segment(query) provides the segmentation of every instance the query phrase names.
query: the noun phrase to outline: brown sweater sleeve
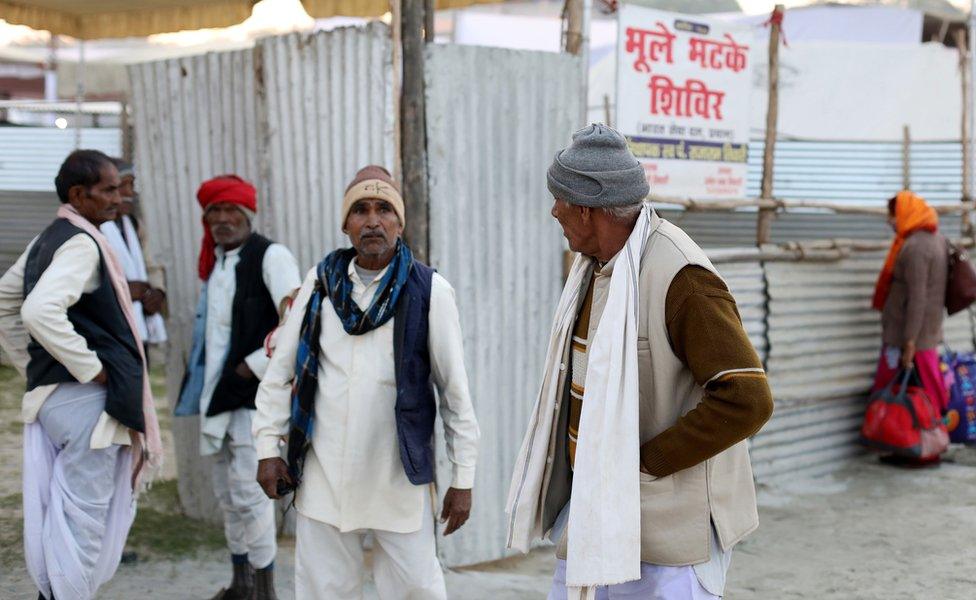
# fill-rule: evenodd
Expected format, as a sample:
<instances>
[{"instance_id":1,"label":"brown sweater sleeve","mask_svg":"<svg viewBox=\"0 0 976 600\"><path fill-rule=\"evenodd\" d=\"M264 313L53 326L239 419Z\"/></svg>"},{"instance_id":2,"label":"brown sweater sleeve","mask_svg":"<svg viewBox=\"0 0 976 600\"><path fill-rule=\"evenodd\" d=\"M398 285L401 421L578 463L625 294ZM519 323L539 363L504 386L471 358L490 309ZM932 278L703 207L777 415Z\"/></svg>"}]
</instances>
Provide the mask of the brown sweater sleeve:
<instances>
[{"instance_id":1,"label":"brown sweater sleeve","mask_svg":"<svg viewBox=\"0 0 976 600\"><path fill-rule=\"evenodd\" d=\"M680 418L677 423L641 446L641 461L643 466L651 475L662 477L690 467L706 460L757 432L772 414L773 400L761 363L743 328L733 297L719 277L704 268L689 265L673 279L666 300L666 322L673 351L692 372L696 382L704 388L704 395L698 406Z\"/></svg>"}]
</instances>

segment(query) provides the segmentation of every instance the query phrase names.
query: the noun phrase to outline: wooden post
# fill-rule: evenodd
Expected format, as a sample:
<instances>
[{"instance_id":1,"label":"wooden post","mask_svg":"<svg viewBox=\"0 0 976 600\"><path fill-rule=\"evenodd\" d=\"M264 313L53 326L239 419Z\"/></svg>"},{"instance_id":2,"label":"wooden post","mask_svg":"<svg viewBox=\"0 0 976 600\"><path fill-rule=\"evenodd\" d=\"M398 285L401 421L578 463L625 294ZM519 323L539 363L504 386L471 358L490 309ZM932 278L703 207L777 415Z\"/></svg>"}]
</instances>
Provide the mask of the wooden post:
<instances>
[{"instance_id":1,"label":"wooden post","mask_svg":"<svg viewBox=\"0 0 976 600\"><path fill-rule=\"evenodd\" d=\"M427 43L433 43L435 38L435 4L434 0L424 0L424 41Z\"/></svg>"},{"instance_id":2,"label":"wooden post","mask_svg":"<svg viewBox=\"0 0 976 600\"><path fill-rule=\"evenodd\" d=\"M563 37L563 51L581 57L580 69L581 73L581 96L579 125L582 126L586 124L588 117L588 78L589 74L588 53L588 41L592 0L565 0L563 11L563 19L565 26Z\"/></svg>"},{"instance_id":3,"label":"wooden post","mask_svg":"<svg viewBox=\"0 0 976 600\"><path fill-rule=\"evenodd\" d=\"M563 15L565 22L565 31L563 37L563 47L566 52L576 55L580 54L583 43L583 4L582 0L566 0L563 11Z\"/></svg>"},{"instance_id":4,"label":"wooden post","mask_svg":"<svg viewBox=\"0 0 976 600\"><path fill-rule=\"evenodd\" d=\"M954 31L957 48L959 55L960 77L962 89L961 138L962 162L962 188L961 200L967 207L972 199L971 180L971 156L972 152L969 127L969 114L971 106L970 88L969 84L970 74L970 53L967 47L967 31L963 27ZM962 235L969 238L974 231L970 213L967 209L962 214Z\"/></svg>"},{"instance_id":5,"label":"wooden post","mask_svg":"<svg viewBox=\"0 0 976 600\"><path fill-rule=\"evenodd\" d=\"M761 199L773 199L773 178L775 145L777 130L778 108L779 42L784 9L784 5L776 5L770 19L770 30L768 56L768 99L763 166L761 185ZM757 246L769 243L771 236L772 221L775 211L768 209L760 209L757 222Z\"/></svg>"},{"instance_id":6,"label":"wooden post","mask_svg":"<svg viewBox=\"0 0 976 600\"><path fill-rule=\"evenodd\" d=\"M403 190L407 218L404 236L415 256L423 262L427 262L429 246L429 217L425 106L424 56L425 44L424 37L425 3L417 1L401 2L401 25L403 72L400 114L401 124L401 151Z\"/></svg>"},{"instance_id":7,"label":"wooden post","mask_svg":"<svg viewBox=\"0 0 976 600\"><path fill-rule=\"evenodd\" d=\"M121 139L122 159L131 163L134 161L133 142L133 133L129 115L129 102L128 97L120 103L120 121Z\"/></svg>"},{"instance_id":8,"label":"wooden post","mask_svg":"<svg viewBox=\"0 0 976 600\"><path fill-rule=\"evenodd\" d=\"M910 153L911 149L910 128L906 123L903 127L902 154L902 189L907 190L911 189L911 164Z\"/></svg>"}]
</instances>

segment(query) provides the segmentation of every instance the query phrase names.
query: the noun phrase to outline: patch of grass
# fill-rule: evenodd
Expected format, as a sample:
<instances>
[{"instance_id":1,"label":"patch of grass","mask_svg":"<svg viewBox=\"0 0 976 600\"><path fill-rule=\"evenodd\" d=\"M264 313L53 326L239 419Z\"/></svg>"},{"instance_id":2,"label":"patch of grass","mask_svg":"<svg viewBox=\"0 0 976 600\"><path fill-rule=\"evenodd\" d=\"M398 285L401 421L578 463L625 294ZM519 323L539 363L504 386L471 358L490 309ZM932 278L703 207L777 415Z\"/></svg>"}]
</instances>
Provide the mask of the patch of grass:
<instances>
[{"instance_id":1,"label":"patch of grass","mask_svg":"<svg viewBox=\"0 0 976 600\"><path fill-rule=\"evenodd\" d=\"M5 365L0 365L0 384L8 383L15 380L20 379L20 375L13 367Z\"/></svg>"},{"instance_id":2,"label":"patch of grass","mask_svg":"<svg viewBox=\"0 0 976 600\"><path fill-rule=\"evenodd\" d=\"M166 398L167 396L166 376L164 367L161 365L155 365L150 371L150 383L153 394L155 398Z\"/></svg>"},{"instance_id":3,"label":"patch of grass","mask_svg":"<svg viewBox=\"0 0 976 600\"><path fill-rule=\"evenodd\" d=\"M16 493L1 497L0 498L0 510L16 510L21 508L22 504L22 496L20 493Z\"/></svg>"},{"instance_id":4,"label":"patch of grass","mask_svg":"<svg viewBox=\"0 0 976 600\"><path fill-rule=\"evenodd\" d=\"M23 563L23 522L21 518L15 517L0 516L0 567L6 569L18 563Z\"/></svg>"},{"instance_id":5,"label":"patch of grass","mask_svg":"<svg viewBox=\"0 0 976 600\"><path fill-rule=\"evenodd\" d=\"M127 549L136 551L141 558L167 558L171 559L191 557L201 551L221 549L225 544L224 533L222 528L197 519L187 517L182 514L175 480L156 482L146 496L140 499L138 512L127 541Z\"/></svg>"}]
</instances>

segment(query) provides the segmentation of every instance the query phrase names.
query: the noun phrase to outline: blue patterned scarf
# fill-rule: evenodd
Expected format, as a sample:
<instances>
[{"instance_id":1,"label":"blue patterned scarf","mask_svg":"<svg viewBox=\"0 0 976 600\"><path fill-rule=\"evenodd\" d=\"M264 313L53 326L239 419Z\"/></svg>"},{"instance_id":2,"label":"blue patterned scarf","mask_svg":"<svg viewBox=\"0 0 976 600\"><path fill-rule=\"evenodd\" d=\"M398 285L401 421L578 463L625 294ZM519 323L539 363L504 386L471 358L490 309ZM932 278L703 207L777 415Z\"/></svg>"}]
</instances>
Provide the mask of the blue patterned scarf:
<instances>
[{"instance_id":1,"label":"blue patterned scarf","mask_svg":"<svg viewBox=\"0 0 976 600\"><path fill-rule=\"evenodd\" d=\"M393 318L399 298L414 264L411 250L400 239L397 243L395 256L389 265L367 310L362 311L352 297L353 284L348 273L350 263L356 256L355 248L341 249L329 254L317 267L317 279L303 319L296 357L295 376L292 392L291 417L287 456L290 474L296 487L300 484L306 451L311 441L314 422L314 403L318 385L319 338L321 331L321 309L324 298L328 297L346 332L351 335L362 335L380 327Z\"/></svg>"}]
</instances>

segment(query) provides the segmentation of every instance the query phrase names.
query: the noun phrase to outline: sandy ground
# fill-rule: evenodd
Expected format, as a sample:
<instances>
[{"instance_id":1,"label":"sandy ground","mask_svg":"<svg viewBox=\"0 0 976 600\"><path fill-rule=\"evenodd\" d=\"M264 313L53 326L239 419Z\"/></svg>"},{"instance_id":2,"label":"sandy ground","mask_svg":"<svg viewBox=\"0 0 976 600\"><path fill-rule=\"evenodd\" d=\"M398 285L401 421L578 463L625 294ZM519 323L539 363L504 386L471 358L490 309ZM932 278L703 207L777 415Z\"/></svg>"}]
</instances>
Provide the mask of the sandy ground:
<instances>
[{"instance_id":1,"label":"sandy ground","mask_svg":"<svg viewBox=\"0 0 976 600\"><path fill-rule=\"evenodd\" d=\"M786 600L791 599L848 600L967 600L976 597L976 451L955 447L941 468L919 471L896 470L881 466L867 456L834 475L761 487L760 492L760 530L737 548L732 563L726 597L732 599ZM144 522L137 544L152 544L154 529L192 528L200 531L198 546L184 554L194 558L180 559L143 553L136 565L123 565L98 597L105 600L153 599L185 600L209 598L230 576L225 552L218 549L220 531L167 512L164 501L156 499L158 514L148 509L139 513ZM15 427L17 395L9 390L19 384L11 375L0 370L0 600L36 599L22 562L19 518L20 426ZM551 551L543 548L529 555L447 572L449 598L469 600L506 600L545 598L554 562ZM293 542L282 540L277 563L280 600L293 600ZM365 598L377 597L370 586Z\"/></svg>"}]
</instances>

